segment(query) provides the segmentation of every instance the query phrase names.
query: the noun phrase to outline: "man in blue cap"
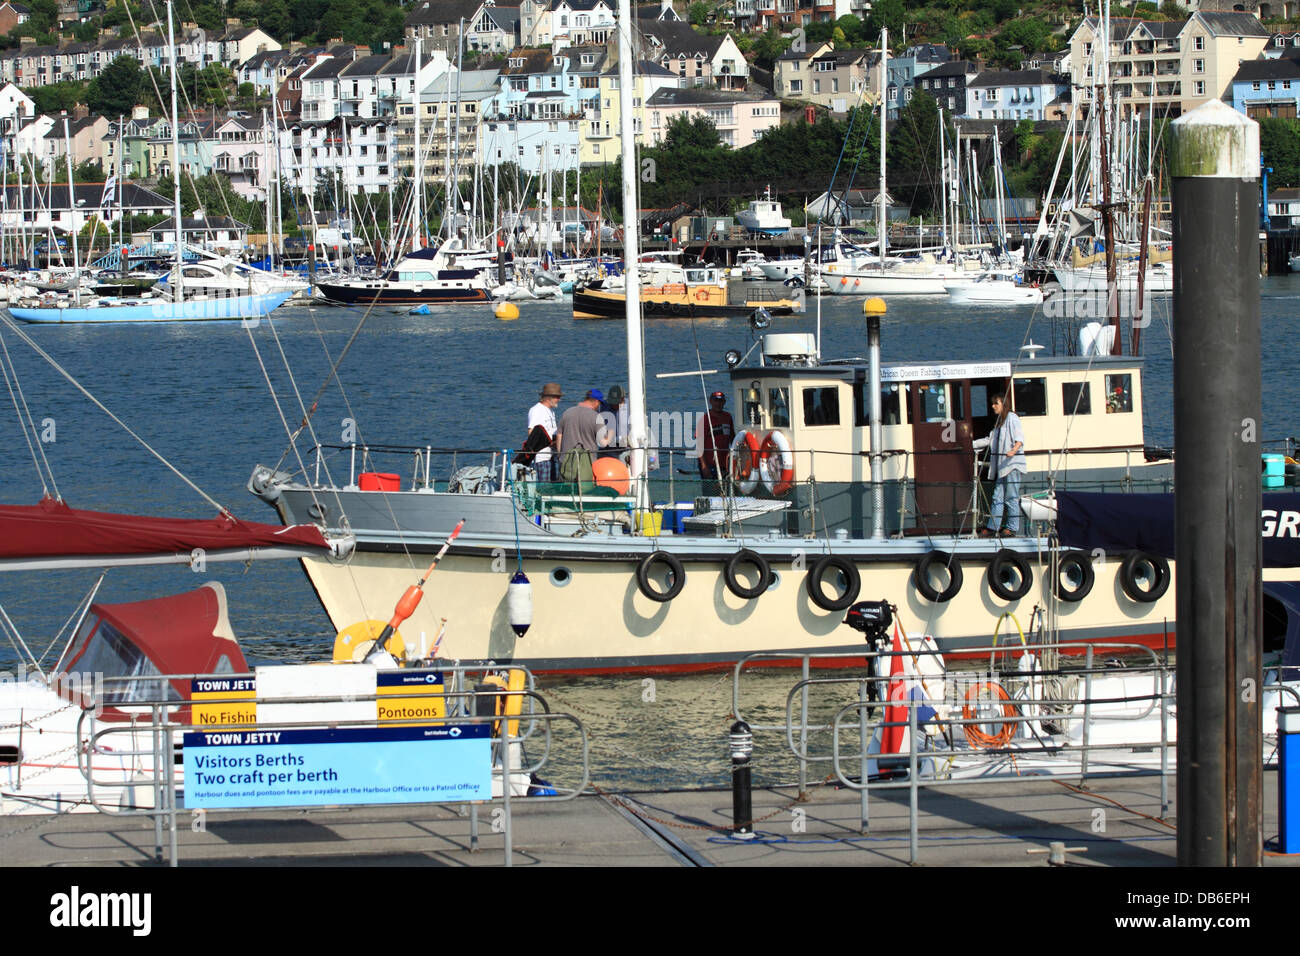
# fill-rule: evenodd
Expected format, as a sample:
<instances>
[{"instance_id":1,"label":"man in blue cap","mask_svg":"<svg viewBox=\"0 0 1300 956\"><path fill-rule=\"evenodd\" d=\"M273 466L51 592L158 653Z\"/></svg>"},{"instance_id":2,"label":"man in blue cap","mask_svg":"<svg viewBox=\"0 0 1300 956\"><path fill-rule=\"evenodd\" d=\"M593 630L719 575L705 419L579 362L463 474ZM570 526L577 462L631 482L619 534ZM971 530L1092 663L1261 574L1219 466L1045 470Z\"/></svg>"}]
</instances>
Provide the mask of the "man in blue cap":
<instances>
[{"instance_id":1,"label":"man in blue cap","mask_svg":"<svg viewBox=\"0 0 1300 956\"><path fill-rule=\"evenodd\" d=\"M565 411L560 420L557 440L560 451L560 466L561 476L565 481L589 483L593 480L592 462L600 448L608 444L610 439L609 430L604 428L597 413L604 396L600 389L589 389L583 400Z\"/></svg>"}]
</instances>

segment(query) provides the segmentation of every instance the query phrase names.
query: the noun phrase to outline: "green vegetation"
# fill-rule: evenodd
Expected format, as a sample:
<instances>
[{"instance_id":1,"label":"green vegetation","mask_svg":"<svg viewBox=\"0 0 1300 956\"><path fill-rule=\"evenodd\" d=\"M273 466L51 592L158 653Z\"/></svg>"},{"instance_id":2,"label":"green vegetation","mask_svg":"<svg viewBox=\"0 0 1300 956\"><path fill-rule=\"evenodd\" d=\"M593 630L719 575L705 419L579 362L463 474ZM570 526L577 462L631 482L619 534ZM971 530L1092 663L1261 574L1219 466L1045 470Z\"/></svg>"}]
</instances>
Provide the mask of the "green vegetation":
<instances>
[{"instance_id":1,"label":"green vegetation","mask_svg":"<svg viewBox=\"0 0 1300 956\"><path fill-rule=\"evenodd\" d=\"M1260 132L1261 158L1265 166L1271 167L1273 171L1269 176L1270 189L1300 186L1300 121L1292 119L1261 118L1259 122Z\"/></svg>"}]
</instances>

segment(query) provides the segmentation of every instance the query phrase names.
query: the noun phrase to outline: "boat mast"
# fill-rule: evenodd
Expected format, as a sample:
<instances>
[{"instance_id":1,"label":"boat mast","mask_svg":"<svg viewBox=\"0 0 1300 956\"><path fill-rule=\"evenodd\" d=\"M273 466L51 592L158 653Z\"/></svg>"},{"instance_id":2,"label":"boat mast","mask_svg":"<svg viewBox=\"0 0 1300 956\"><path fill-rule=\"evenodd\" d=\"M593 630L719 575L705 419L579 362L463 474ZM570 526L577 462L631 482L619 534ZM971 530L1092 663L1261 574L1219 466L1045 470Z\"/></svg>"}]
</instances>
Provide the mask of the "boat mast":
<instances>
[{"instance_id":1,"label":"boat mast","mask_svg":"<svg viewBox=\"0 0 1300 956\"><path fill-rule=\"evenodd\" d=\"M622 185L624 234L626 334L628 369L628 422L631 453L629 470L636 492L638 510L644 511L648 505L646 446L647 438L645 380L639 291L640 279L637 265L639 257L639 218L633 108L634 46L633 31L635 27L630 0L618 0L619 53L618 72L619 85Z\"/></svg>"},{"instance_id":2,"label":"boat mast","mask_svg":"<svg viewBox=\"0 0 1300 956\"><path fill-rule=\"evenodd\" d=\"M173 34L173 9L172 0L168 0L167 5L169 56L171 71L171 118L172 168L174 183L174 213L176 228L176 238L174 254L175 262L174 301L183 302L183 230L179 152L179 117L177 99L177 74L176 51Z\"/></svg>"},{"instance_id":3,"label":"boat mast","mask_svg":"<svg viewBox=\"0 0 1300 956\"><path fill-rule=\"evenodd\" d=\"M881 34L880 97L880 156L878 210L878 247L880 270L884 272L887 248L886 225L887 214L886 199L886 137L887 113L887 29L882 27Z\"/></svg>"},{"instance_id":4,"label":"boat mast","mask_svg":"<svg viewBox=\"0 0 1300 956\"><path fill-rule=\"evenodd\" d=\"M70 228L72 235L74 283L74 301L80 305L80 267L78 237L76 222L77 205L75 195L69 122L66 112L63 117L65 140L65 156L68 175L68 190L70 210Z\"/></svg>"},{"instance_id":5,"label":"boat mast","mask_svg":"<svg viewBox=\"0 0 1300 956\"><path fill-rule=\"evenodd\" d=\"M418 252L423 245L422 216L421 204L423 187L423 161L420 138L421 128L420 117L422 106L420 91L420 68L422 56L422 39L417 32L415 40L415 52L412 90L414 121L413 139L412 206L412 231L411 246L412 252Z\"/></svg>"}]
</instances>

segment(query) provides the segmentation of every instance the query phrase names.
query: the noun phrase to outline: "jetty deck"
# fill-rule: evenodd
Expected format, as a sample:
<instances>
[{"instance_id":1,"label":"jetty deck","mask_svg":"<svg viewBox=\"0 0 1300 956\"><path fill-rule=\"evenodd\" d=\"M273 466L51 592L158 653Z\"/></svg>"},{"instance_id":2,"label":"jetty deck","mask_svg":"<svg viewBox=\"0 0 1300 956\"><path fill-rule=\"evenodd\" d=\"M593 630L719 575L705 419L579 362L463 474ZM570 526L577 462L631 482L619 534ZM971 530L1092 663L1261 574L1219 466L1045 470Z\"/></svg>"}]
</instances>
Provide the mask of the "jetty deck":
<instances>
[{"instance_id":1,"label":"jetty deck","mask_svg":"<svg viewBox=\"0 0 1300 956\"><path fill-rule=\"evenodd\" d=\"M820 785L800 801L793 789L759 789L753 795L756 839L744 841L730 837L731 793L725 790L590 794L565 803L513 802L513 861L514 866L780 867L909 866L908 791L871 792L869 831L859 832L859 798L855 792ZM918 864L929 866L1048 866L1048 846L1055 841L1087 850L1068 854L1068 866L1085 868L1175 866L1177 815L1161 820L1158 776L1093 778L1084 790L1064 780L1033 779L920 791ZM500 867L504 862L504 835L491 829L492 806L480 807L480 848L470 850L470 819L463 806L424 805L370 808L208 813L203 831L192 831L186 814L177 839L181 867L271 866L411 866ZM11 816L0 819L0 857L7 866L154 868L154 831L150 818L80 813L55 816ZM1300 858L1267 852L1278 831L1276 771L1264 773L1265 866L1295 866Z\"/></svg>"}]
</instances>

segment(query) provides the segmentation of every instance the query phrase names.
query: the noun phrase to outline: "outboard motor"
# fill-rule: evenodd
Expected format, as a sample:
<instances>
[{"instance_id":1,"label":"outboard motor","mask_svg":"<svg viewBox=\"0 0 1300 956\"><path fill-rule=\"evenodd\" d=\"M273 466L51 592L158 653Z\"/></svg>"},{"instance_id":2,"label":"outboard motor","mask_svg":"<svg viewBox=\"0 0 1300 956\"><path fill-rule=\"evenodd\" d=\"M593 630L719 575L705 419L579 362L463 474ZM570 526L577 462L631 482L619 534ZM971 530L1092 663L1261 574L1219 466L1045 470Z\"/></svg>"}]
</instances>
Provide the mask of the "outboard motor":
<instances>
[{"instance_id":1,"label":"outboard motor","mask_svg":"<svg viewBox=\"0 0 1300 956\"><path fill-rule=\"evenodd\" d=\"M887 600L858 602L849 608L843 623L863 633L866 641L877 655L871 661L873 669L877 677L888 677L891 659L879 655L891 649L891 640L887 633L893 622L893 607ZM880 682L872 681L869 686L869 698L878 701Z\"/></svg>"},{"instance_id":2,"label":"outboard motor","mask_svg":"<svg viewBox=\"0 0 1300 956\"><path fill-rule=\"evenodd\" d=\"M843 623L863 633L866 641L877 644L885 638L885 633L893 622L891 605L887 600L858 602L849 608Z\"/></svg>"}]
</instances>

